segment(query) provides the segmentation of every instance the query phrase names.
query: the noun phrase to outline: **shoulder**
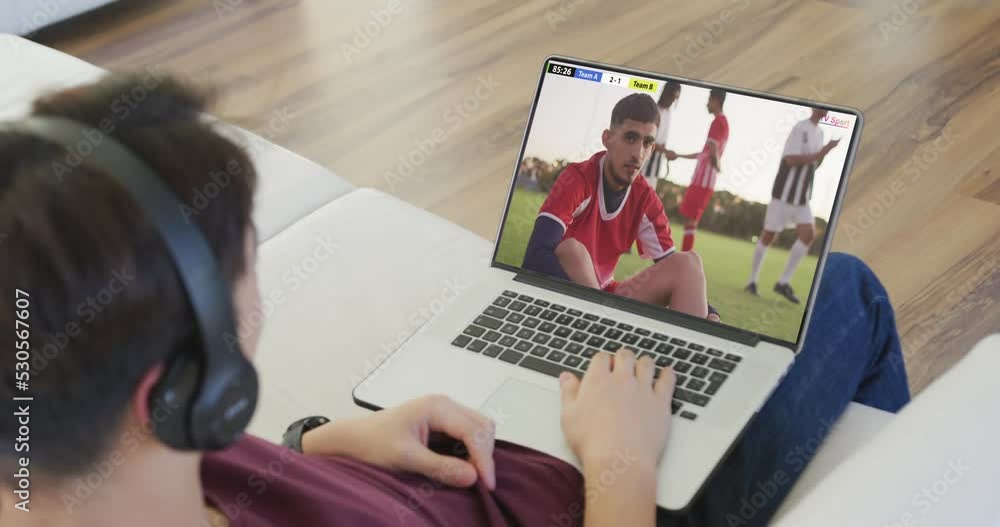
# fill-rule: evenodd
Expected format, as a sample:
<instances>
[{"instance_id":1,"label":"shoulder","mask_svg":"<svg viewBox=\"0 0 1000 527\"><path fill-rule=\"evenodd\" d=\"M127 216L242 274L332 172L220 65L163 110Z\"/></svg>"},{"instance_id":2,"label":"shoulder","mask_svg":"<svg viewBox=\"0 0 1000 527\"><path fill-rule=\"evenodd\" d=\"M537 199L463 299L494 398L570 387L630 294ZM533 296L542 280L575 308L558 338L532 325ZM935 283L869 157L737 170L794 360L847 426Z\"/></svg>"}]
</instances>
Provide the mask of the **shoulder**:
<instances>
[{"instance_id":1,"label":"shoulder","mask_svg":"<svg viewBox=\"0 0 1000 527\"><path fill-rule=\"evenodd\" d=\"M646 210L652 205L658 204L662 205L652 186L642 177L636 177L631 187L630 192L631 196L629 200L642 210Z\"/></svg>"},{"instance_id":2,"label":"shoulder","mask_svg":"<svg viewBox=\"0 0 1000 527\"><path fill-rule=\"evenodd\" d=\"M591 187L595 186L600 173L600 165L604 152L602 151L583 161L569 164L565 167L564 172L569 175L569 182L586 186Z\"/></svg>"},{"instance_id":3,"label":"shoulder","mask_svg":"<svg viewBox=\"0 0 1000 527\"><path fill-rule=\"evenodd\" d=\"M587 183L585 173L587 172L587 168L583 165L587 162L581 162L577 163L571 163L565 166L558 177L558 182L561 186L568 187L585 187Z\"/></svg>"},{"instance_id":4,"label":"shoulder","mask_svg":"<svg viewBox=\"0 0 1000 527\"><path fill-rule=\"evenodd\" d=\"M710 133L717 135L727 135L729 130L728 120L725 115L720 113L721 114L716 115L711 125L710 129Z\"/></svg>"}]
</instances>

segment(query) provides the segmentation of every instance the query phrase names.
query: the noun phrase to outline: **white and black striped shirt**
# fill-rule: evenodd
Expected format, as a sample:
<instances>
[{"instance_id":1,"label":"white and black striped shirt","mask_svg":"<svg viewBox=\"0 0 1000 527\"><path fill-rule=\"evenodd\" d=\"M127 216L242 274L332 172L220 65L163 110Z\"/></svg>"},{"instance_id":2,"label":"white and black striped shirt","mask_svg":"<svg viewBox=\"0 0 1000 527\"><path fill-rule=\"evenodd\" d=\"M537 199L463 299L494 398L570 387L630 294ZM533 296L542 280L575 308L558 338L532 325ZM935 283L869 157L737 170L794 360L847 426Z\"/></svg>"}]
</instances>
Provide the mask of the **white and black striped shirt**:
<instances>
[{"instance_id":1,"label":"white and black striped shirt","mask_svg":"<svg viewBox=\"0 0 1000 527\"><path fill-rule=\"evenodd\" d=\"M823 133L819 126L809 119L805 119L794 126L788 137L782 154L782 158L772 191L772 197L793 205L807 205L811 197L814 174L818 163L815 162L791 166L784 160L784 156L795 155L810 155L819 152L823 145Z\"/></svg>"}]
</instances>

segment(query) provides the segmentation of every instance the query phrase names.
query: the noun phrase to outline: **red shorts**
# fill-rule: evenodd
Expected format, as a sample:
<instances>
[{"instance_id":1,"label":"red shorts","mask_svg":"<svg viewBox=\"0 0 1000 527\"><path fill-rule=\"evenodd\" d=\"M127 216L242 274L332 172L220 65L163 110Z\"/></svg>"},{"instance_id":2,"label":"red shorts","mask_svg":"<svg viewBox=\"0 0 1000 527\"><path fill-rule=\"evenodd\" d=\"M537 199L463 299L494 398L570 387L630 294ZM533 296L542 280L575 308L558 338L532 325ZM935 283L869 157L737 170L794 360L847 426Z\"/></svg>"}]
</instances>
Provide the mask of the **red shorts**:
<instances>
[{"instance_id":1,"label":"red shorts","mask_svg":"<svg viewBox=\"0 0 1000 527\"><path fill-rule=\"evenodd\" d=\"M605 291L611 293L615 293L616 290L621 283L620 281L612 279L607 285L602 288Z\"/></svg>"},{"instance_id":2,"label":"red shorts","mask_svg":"<svg viewBox=\"0 0 1000 527\"><path fill-rule=\"evenodd\" d=\"M698 186L689 186L687 189L679 208L679 212L687 218L696 221L700 220L711 198L714 193L714 189Z\"/></svg>"}]
</instances>

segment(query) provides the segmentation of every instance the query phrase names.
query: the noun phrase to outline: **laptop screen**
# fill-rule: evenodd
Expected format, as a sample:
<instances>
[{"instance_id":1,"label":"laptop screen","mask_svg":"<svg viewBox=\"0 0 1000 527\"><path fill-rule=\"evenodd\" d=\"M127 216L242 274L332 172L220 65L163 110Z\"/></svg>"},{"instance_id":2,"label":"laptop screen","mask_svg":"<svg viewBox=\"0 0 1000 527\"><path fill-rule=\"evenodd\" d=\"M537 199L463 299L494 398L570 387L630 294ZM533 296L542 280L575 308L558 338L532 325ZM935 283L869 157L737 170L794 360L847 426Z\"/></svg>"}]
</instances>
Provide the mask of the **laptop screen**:
<instances>
[{"instance_id":1,"label":"laptop screen","mask_svg":"<svg viewBox=\"0 0 1000 527\"><path fill-rule=\"evenodd\" d=\"M509 269L530 271L692 316L714 320L710 313L717 312L720 323L756 333L770 340L798 344L832 217L849 168L859 116L851 110L732 88L723 89L690 81L564 59L547 59L530 117L493 262Z\"/></svg>"}]
</instances>

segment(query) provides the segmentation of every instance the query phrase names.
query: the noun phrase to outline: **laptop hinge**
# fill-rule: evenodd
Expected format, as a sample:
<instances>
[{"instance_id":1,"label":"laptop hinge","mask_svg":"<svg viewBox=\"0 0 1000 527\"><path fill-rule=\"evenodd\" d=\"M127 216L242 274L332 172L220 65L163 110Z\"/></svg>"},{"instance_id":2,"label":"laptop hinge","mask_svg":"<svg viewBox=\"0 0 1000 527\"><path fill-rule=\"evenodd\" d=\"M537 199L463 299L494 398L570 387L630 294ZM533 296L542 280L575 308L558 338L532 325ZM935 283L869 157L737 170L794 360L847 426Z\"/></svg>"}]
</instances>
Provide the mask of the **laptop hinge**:
<instances>
[{"instance_id":1,"label":"laptop hinge","mask_svg":"<svg viewBox=\"0 0 1000 527\"><path fill-rule=\"evenodd\" d=\"M675 325L748 346L754 347L761 341L760 336L754 333L663 309L656 308L640 302L595 289L529 273L516 273L514 280L600 305L607 308L624 311L640 316Z\"/></svg>"}]
</instances>

